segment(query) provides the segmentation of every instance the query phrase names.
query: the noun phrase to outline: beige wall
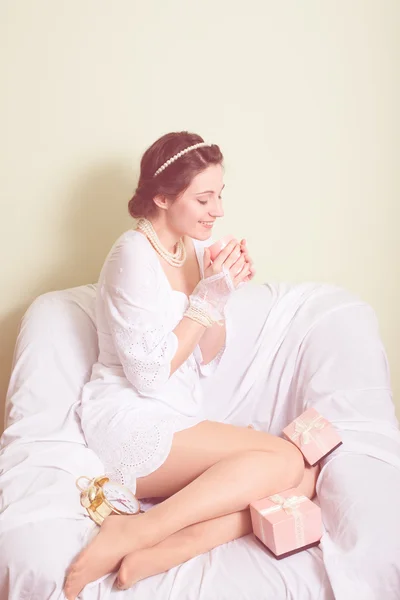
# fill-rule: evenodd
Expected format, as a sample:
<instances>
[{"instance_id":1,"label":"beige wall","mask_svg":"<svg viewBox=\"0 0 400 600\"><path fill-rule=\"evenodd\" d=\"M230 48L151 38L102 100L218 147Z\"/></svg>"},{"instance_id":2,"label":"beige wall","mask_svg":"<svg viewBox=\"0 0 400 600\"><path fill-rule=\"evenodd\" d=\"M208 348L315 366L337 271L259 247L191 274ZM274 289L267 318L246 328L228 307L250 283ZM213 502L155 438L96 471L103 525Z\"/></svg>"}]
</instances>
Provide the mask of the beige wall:
<instances>
[{"instance_id":1,"label":"beige wall","mask_svg":"<svg viewBox=\"0 0 400 600\"><path fill-rule=\"evenodd\" d=\"M244 4L227 1L95 0L2 0L0 4L1 74L0 113L1 148L0 213L1 292L0 297L0 396L4 398L18 323L29 303L42 292L95 281L107 250L117 235L130 225L125 206L136 181L141 152L159 136L168 131L190 129L221 145L226 157L225 219L216 233L230 231L247 237L258 268L257 280L333 281L358 293L376 308L390 360L397 404L400 411L400 367L399 178L399 54L400 3L395 0L338 0L334 2L250 0Z\"/></svg>"}]
</instances>

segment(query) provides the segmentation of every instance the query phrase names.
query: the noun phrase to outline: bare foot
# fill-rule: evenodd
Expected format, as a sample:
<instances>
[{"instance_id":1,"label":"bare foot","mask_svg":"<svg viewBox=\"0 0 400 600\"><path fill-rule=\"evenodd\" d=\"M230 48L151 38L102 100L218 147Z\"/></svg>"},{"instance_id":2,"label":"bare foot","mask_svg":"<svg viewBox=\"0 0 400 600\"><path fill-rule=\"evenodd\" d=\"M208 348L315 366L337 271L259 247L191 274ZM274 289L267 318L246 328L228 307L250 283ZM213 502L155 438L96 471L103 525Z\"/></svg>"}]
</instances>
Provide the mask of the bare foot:
<instances>
[{"instance_id":1,"label":"bare foot","mask_svg":"<svg viewBox=\"0 0 400 600\"><path fill-rule=\"evenodd\" d=\"M113 515L106 518L97 535L91 543L81 552L68 569L64 589L67 600L74 600L87 584L117 569L124 556L131 552L145 547L151 543L143 533L144 529L141 525L141 515L135 516L121 516Z\"/></svg>"},{"instance_id":2,"label":"bare foot","mask_svg":"<svg viewBox=\"0 0 400 600\"><path fill-rule=\"evenodd\" d=\"M118 589L124 590L128 589L141 580L146 578L163 572L169 570L169 561L158 552L155 547L143 549L129 554L122 560L119 570L117 581L117 585Z\"/></svg>"},{"instance_id":3,"label":"bare foot","mask_svg":"<svg viewBox=\"0 0 400 600\"><path fill-rule=\"evenodd\" d=\"M205 522L190 526L173 534L161 542L151 547L146 548L130 553L123 558L118 573L117 584L118 589L128 589L141 580L167 571L174 567L187 561L201 553L209 550L209 543L206 537L202 535L203 528L208 526L213 527L213 523L209 522ZM203 545L205 542L205 547L199 546L199 540L203 537Z\"/></svg>"},{"instance_id":4,"label":"bare foot","mask_svg":"<svg viewBox=\"0 0 400 600\"><path fill-rule=\"evenodd\" d=\"M167 571L187 561L216 547L246 535L251 532L251 520L249 510L244 510L210 520L194 524L176 532L155 545L129 554L122 560L117 579L117 588L122 589L128 589L141 580Z\"/></svg>"}]
</instances>

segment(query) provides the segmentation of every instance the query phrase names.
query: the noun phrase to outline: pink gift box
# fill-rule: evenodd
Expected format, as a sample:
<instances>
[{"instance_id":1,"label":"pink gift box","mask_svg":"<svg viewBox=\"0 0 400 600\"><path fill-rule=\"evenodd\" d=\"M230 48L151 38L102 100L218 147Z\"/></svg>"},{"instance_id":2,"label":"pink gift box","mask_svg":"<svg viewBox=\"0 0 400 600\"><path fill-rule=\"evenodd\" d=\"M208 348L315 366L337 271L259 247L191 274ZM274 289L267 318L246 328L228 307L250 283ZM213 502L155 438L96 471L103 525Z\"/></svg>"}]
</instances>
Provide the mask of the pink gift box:
<instances>
[{"instance_id":1,"label":"pink gift box","mask_svg":"<svg viewBox=\"0 0 400 600\"><path fill-rule=\"evenodd\" d=\"M255 534L268 549L279 559L318 544L322 536L322 521L320 508L305 496L300 495L299 490L293 488L250 504L250 510L253 530Z\"/></svg>"},{"instance_id":2,"label":"pink gift box","mask_svg":"<svg viewBox=\"0 0 400 600\"><path fill-rule=\"evenodd\" d=\"M330 422L319 414L315 409L311 408L303 413L289 425L282 430L285 437L296 445L301 451L305 459L310 466L314 466L323 458L332 452L342 444L341 438L336 430Z\"/></svg>"}]
</instances>

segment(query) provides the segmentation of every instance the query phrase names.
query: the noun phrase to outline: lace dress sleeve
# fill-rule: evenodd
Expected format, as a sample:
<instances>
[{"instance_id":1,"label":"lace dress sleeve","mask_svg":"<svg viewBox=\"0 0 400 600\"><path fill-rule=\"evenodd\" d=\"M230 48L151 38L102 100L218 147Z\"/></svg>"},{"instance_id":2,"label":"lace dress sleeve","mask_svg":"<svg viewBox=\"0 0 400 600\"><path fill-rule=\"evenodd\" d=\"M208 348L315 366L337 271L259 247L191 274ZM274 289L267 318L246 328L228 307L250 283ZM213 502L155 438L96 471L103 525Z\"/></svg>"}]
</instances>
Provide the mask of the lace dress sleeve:
<instances>
[{"instance_id":1,"label":"lace dress sleeve","mask_svg":"<svg viewBox=\"0 0 400 600\"><path fill-rule=\"evenodd\" d=\"M203 363L203 356L199 345L196 346L193 354L202 376L207 377L215 373L216 370L220 363L226 348L226 342L225 342L215 357L208 363ZM200 270L202 278L204 277L203 266L204 249L207 247L212 245L215 241L212 237L204 242L201 242L197 240L193 240L194 242L200 266Z\"/></svg>"},{"instance_id":2,"label":"lace dress sleeve","mask_svg":"<svg viewBox=\"0 0 400 600\"><path fill-rule=\"evenodd\" d=\"M136 233L128 238L124 238L113 249L104 268L101 292L106 317L115 347L126 377L135 389L140 393L157 389L167 382L170 376L171 361L178 348L178 337L166 327L166 300L165 289L161 286L160 274L157 263L157 257L153 255L145 239L141 239L141 234Z\"/></svg>"}]
</instances>

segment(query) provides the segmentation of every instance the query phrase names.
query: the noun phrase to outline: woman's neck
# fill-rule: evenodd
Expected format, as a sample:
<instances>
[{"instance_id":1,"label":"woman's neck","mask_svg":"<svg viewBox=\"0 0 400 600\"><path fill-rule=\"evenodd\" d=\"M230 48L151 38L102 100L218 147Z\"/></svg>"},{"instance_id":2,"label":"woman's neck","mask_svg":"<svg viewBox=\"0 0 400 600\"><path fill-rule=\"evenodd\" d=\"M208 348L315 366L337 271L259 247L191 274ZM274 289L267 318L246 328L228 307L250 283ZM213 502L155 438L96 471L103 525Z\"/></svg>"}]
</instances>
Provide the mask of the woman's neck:
<instances>
[{"instance_id":1,"label":"woman's neck","mask_svg":"<svg viewBox=\"0 0 400 600\"><path fill-rule=\"evenodd\" d=\"M171 252L175 252L176 245L181 237L183 237L176 232L172 231L167 225L160 220L151 220L149 219L152 224L155 231L162 245L167 251Z\"/></svg>"}]
</instances>

